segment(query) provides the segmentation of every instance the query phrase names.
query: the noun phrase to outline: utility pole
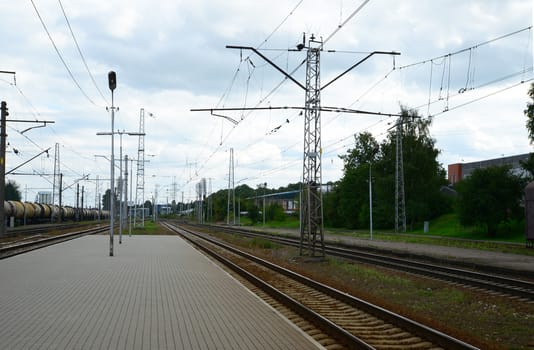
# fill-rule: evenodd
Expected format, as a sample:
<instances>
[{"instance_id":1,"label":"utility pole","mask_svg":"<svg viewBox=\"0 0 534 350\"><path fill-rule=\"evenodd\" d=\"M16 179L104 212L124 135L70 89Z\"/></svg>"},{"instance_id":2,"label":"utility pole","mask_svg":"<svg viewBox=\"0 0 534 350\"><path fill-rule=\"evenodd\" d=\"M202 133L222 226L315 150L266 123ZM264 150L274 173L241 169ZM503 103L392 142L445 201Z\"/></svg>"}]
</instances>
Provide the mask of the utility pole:
<instances>
[{"instance_id":1,"label":"utility pole","mask_svg":"<svg viewBox=\"0 0 534 350\"><path fill-rule=\"evenodd\" d=\"M56 202L56 193L58 192L59 181L60 167L60 151L59 144L57 143L55 144L54 163L54 178L53 182L52 201L52 206L54 206ZM53 208L51 211L51 222L54 222L55 218L54 217L55 214ZM58 195L57 197L59 197L59 193Z\"/></svg>"},{"instance_id":2,"label":"utility pole","mask_svg":"<svg viewBox=\"0 0 534 350\"><path fill-rule=\"evenodd\" d=\"M0 136L0 202L3 207L5 199L5 165L6 143L6 139L7 135L6 130L6 119L9 114L7 104L4 100L1 104ZM5 212L2 206L0 210L0 237L4 237L6 234L6 223Z\"/></svg>"},{"instance_id":3,"label":"utility pole","mask_svg":"<svg viewBox=\"0 0 534 350\"><path fill-rule=\"evenodd\" d=\"M6 132L7 118L9 114L6 100L0 103L0 175L0 204L2 207L0 210L0 238L6 235L6 222L5 212L3 209L5 198L5 179L6 173L5 169L6 163L6 148L7 130ZM25 120L10 120L10 122L16 122L43 123L43 127L48 123L54 123L51 121ZM0 74L8 74L13 75L14 85L16 85L15 74L17 72L0 70ZM28 128L21 133L29 130L33 128Z\"/></svg>"},{"instance_id":4,"label":"utility pole","mask_svg":"<svg viewBox=\"0 0 534 350\"><path fill-rule=\"evenodd\" d=\"M58 214L57 212L58 218L58 222L61 223L62 221L62 183L63 175L61 172L59 175L59 192L58 190L59 195L59 199Z\"/></svg>"},{"instance_id":5,"label":"utility pole","mask_svg":"<svg viewBox=\"0 0 534 350\"><path fill-rule=\"evenodd\" d=\"M262 211L263 217L262 227L265 227L265 202L266 190L267 184L266 181L263 185L263 190L264 188L263 195L263 207Z\"/></svg>"},{"instance_id":6,"label":"utility pole","mask_svg":"<svg viewBox=\"0 0 534 350\"><path fill-rule=\"evenodd\" d=\"M79 188L79 183L77 183L76 186L76 212L75 219L76 221L80 221L80 214L79 197L79 193L80 195Z\"/></svg>"},{"instance_id":7,"label":"utility pole","mask_svg":"<svg viewBox=\"0 0 534 350\"><path fill-rule=\"evenodd\" d=\"M84 207L84 187L82 184L81 200L81 211L82 217L83 219Z\"/></svg>"},{"instance_id":8,"label":"utility pole","mask_svg":"<svg viewBox=\"0 0 534 350\"><path fill-rule=\"evenodd\" d=\"M395 232L406 232L406 221L405 200L404 183L403 160L402 139L403 123L402 116L398 118L396 128L396 157L395 180Z\"/></svg>"},{"instance_id":9,"label":"utility pole","mask_svg":"<svg viewBox=\"0 0 534 350\"><path fill-rule=\"evenodd\" d=\"M208 222L211 222L212 218L212 203L213 205L212 200L213 200L212 195L212 178L209 178L208 197Z\"/></svg>"},{"instance_id":10,"label":"utility pole","mask_svg":"<svg viewBox=\"0 0 534 350\"><path fill-rule=\"evenodd\" d=\"M321 161L322 157L321 138L321 118L320 111L321 103L320 70L320 53L322 49L322 42L316 41L313 34L309 41L307 54L305 106L304 139L302 190L304 199L300 205L301 224L300 229L300 255L308 255L312 257L321 257L325 256L324 248L322 193L321 189L322 181L322 174Z\"/></svg>"},{"instance_id":11,"label":"utility pole","mask_svg":"<svg viewBox=\"0 0 534 350\"><path fill-rule=\"evenodd\" d=\"M232 212L233 224L235 226L235 207L234 174L234 151L231 147L229 151L230 152L229 167L228 188L227 211L227 224L229 225L231 221L230 216Z\"/></svg>"},{"instance_id":12,"label":"utility pole","mask_svg":"<svg viewBox=\"0 0 534 350\"><path fill-rule=\"evenodd\" d=\"M128 172L128 155L125 155L125 164L124 185L124 192L123 211L124 215L125 223L128 223ZM122 233L121 231L121 235L122 237Z\"/></svg>"},{"instance_id":13,"label":"utility pole","mask_svg":"<svg viewBox=\"0 0 534 350\"><path fill-rule=\"evenodd\" d=\"M139 198L141 201L141 222L140 226L144 228L144 217L145 213L144 202L144 175L145 153L144 139L145 131L145 113L144 108L140 108L139 131L138 149L137 166L136 192L135 203L136 208L134 218L134 227L137 227L138 211L137 205Z\"/></svg>"}]
</instances>

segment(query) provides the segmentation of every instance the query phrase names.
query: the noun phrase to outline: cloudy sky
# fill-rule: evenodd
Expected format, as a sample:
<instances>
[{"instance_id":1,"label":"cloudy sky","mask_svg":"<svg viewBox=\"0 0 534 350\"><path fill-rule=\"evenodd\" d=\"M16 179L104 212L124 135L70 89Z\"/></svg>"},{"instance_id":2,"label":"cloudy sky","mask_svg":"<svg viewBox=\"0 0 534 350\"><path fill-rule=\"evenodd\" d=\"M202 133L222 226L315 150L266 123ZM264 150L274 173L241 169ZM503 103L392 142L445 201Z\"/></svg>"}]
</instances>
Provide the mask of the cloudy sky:
<instances>
[{"instance_id":1,"label":"cloudy sky","mask_svg":"<svg viewBox=\"0 0 534 350\"><path fill-rule=\"evenodd\" d=\"M6 177L18 183L25 199L33 201L38 191L52 191L55 151L57 143L64 188L64 204L75 204L75 182L85 176L86 203L94 205L98 179L100 193L109 187L110 164L103 156L110 157L110 136L96 136L97 132L111 132L111 115L105 108L112 105L106 77L110 69L117 72L115 131L139 132L140 108L145 109L145 199L158 194L158 202L195 198L195 185L205 177L214 192L227 186L231 147L234 151L235 183L254 187L265 182L271 189L302 180L303 119L298 110L244 111L214 112L227 118L189 109L206 108L304 106L304 91L250 51L229 49L225 45L252 46L305 85L305 51L294 51L295 46L312 35L325 42L321 58L321 80L323 85L373 51L397 51L401 56L375 55L322 91L322 105L398 114L401 105L417 109L422 117L434 116L431 132L441 152L439 161L445 165L530 152L523 112L533 74L532 0L440 0L436 1L346 0L272 0L266 1L222 0L114 0L100 1L78 0L1 0L1 30L0 71L16 71L16 75L0 73L0 99L8 103L10 120L45 120L55 122L44 127L23 131L40 123L8 122L7 172L49 148L51 149ZM339 180L343 163L338 157L353 145L354 134L367 130L382 141L395 118L322 112L323 182ZM138 137L122 135L123 154L137 159ZM120 138L116 136L116 155L118 159ZM133 162L134 181L137 171Z\"/></svg>"}]
</instances>

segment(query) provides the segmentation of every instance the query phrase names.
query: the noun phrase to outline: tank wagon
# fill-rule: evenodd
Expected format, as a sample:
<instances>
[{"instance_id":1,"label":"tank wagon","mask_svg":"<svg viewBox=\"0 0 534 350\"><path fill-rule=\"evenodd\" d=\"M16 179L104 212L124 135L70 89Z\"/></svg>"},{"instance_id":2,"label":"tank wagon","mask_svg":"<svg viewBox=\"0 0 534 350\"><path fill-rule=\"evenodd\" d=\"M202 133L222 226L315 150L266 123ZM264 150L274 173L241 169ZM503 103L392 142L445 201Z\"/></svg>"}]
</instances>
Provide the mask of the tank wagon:
<instances>
[{"instance_id":1,"label":"tank wagon","mask_svg":"<svg viewBox=\"0 0 534 350\"><path fill-rule=\"evenodd\" d=\"M50 221L52 217L58 218L60 213L62 220L66 221L77 220L77 212L76 208L69 206L60 207L56 205L30 202L13 201L4 201L4 210L6 219L13 218L16 220L26 220L26 223L41 223ZM109 218L109 211L105 211L96 209L79 209L79 220L90 220L105 219Z\"/></svg>"}]
</instances>

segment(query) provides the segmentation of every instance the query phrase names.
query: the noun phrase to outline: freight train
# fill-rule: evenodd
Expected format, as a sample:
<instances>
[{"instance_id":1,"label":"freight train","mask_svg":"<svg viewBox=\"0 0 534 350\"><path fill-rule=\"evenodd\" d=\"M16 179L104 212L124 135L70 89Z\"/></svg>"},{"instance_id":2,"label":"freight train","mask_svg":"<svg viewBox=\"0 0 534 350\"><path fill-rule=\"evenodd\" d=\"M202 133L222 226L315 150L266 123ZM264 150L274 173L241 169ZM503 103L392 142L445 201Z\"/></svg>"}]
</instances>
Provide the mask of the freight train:
<instances>
[{"instance_id":1,"label":"freight train","mask_svg":"<svg viewBox=\"0 0 534 350\"><path fill-rule=\"evenodd\" d=\"M23 220L27 223L41 223L49 221L53 218L57 221L61 214L61 220L69 221L74 220L96 220L109 218L109 211L107 211L96 209L78 209L68 206L64 206L60 207L56 205L30 202L13 201L4 201L4 211L6 219L15 220L19 221Z\"/></svg>"}]
</instances>

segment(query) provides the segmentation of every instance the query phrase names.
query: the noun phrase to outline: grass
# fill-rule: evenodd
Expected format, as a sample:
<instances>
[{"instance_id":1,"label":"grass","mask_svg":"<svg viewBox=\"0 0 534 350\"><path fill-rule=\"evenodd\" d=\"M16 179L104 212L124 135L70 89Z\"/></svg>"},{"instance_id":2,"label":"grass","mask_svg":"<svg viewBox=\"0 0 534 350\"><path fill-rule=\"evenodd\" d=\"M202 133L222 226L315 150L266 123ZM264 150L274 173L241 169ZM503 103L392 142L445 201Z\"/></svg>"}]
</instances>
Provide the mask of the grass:
<instances>
[{"instance_id":1,"label":"grass","mask_svg":"<svg viewBox=\"0 0 534 350\"><path fill-rule=\"evenodd\" d=\"M159 224L159 222L150 221L146 220L148 221L144 221L144 227L132 227L132 235L163 235L174 234ZM128 228L123 229L123 235L129 234Z\"/></svg>"},{"instance_id":2,"label":"grass","mask_svg":"<svg viewBox=\"0 0 534 350\"><path fill-rule=\"evenodd\" d=\"M332 258L318 263L308 263L297 257L298 253L295 248L281 247L271 251L257 238L249 239L234 235L220 233L216 235L233 243L252 250L264 258L276 262L326 284L331 285L346 292L441 330L453 336L457 336L483 349L528 349L527 344L533 341L532 332L534 325L534 305L507 298L498 297L477 291L454 286L446 283L360 264L356 264Z\"/></svg>"},{"instance_id":3,"label":"grass","mask_svg":"<svg viewBox=\"0 0 534 350\"><path fill-rule=\"evenodd\" d=\"M467 227L460 224L456 214L447 214L429 222L429 233L423 233L423 223L419 224L417 229L402 233L396 233L384 230L374 231L373 238L378 240L437 245L493 251L534 256L534 249L525 248L524 224L520 222L514 222L501 226L495 237L488 237L487 233L482 228L471 226ZM340 235L363 239L369 239L370 235L368 230L354 230L335 228L325 228L325 235ZM282 229L297 230L299 226L298 217L289 217L282 221L267 221L264 227L272 229ZM251 226L245 217L241 221L242 226ZM252 227L261 228L262 222Z\"/></svg>"},{"instance_id":4,"label":"grass","mask_svg":"<svg viewBox=\"0 0 534 350\"><path fill-rule=\"evenodd\" d=\"M252 239L237 235L217 232L215 235L237 245L244 247L262 257L275 262L319 281L428 325L484 349L531 349L527 344L534 344L532 332L534 325L534 304L508 298L504 298L456 286L443 282L376 267L353 263L330 257L321 262L310 263L298 257L298 252L295 248L279 247L272 249L259 238ZM450 242L462 244L473 244L473 241L458 238L464 238L461 227L456 225L454 217L446 217L435 223L442 225L441 235L378 233L379 239L413 240L419 242ZM338 234L357 236L368 238L370 233L361 231L334 230ZM495 242L474 242L479 244L503 245Z\"/></svg>"},{"instance_id":5,"label":"grass","mask_svg":"<svg viewBox=\"0 0 534 350\"><path fill-rule=\"evenodd\" d=\"M524 222L513 222L500 225L498 232L494 237L488 237L487 233L484 228L472 226L462 226L459 221L457 215L453 214L446 214L430 222L428 235L447 237L465 239L488 240L492 241L515 242L524 242L525 238L524 231ZM425 234L422 227L411 231L409 233L420 234Z\"/></svg>"},{"instance_id":6,"label":"grass","mask_svg":"<svg viewBox=\"0 0 534 350\"><path fill-rule=\"evenodd\" d=\"M283 220L270 220L272 221L267 220L265 223L265 227L272 228L276 228L299 229L299 217L295 216L288 216ZM251 221L247 216L241 217L240 223L243 226L263 227L263 221L257 222L254 226Z\"/></svg>"}]
</instances>

